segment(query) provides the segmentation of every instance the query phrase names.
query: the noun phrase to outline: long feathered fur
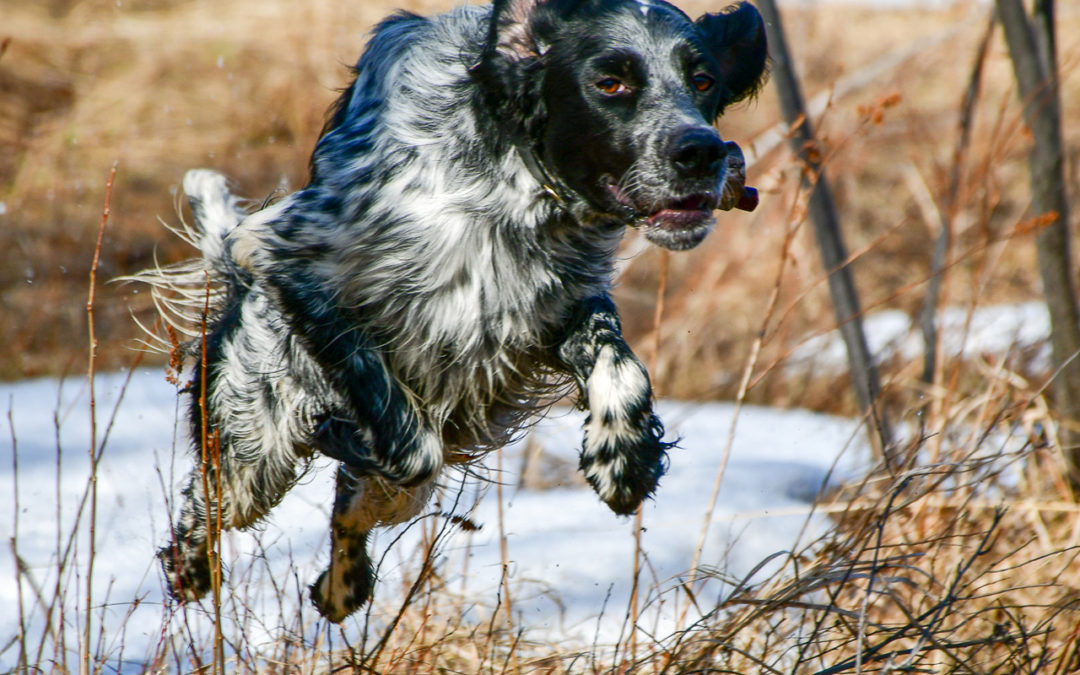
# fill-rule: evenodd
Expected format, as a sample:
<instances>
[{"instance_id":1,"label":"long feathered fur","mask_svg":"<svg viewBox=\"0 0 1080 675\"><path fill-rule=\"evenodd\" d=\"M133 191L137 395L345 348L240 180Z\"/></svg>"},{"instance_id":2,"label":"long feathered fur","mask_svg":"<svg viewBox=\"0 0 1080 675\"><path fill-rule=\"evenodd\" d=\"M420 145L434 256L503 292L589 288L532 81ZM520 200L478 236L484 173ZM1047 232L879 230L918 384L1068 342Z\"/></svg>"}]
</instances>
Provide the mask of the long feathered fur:
<instances>
[{"instance_id":1,"label":"long feathered fur","mask_svg":"<svg viewBox=\"0 0 1080 675\"><path fill-rule=\"evenodd\" d=\"M626 225L640 221L660 245L686 249L711 229L712 207L730 208L744 176L736 146L723 143L709 124L724 106L758 84L765 58L760 26L751 22L736 32L752 50L727 37L713 41L677 9L656 0L499 0L495 7L463 7L437 17L397 14L376 27L350 86L336 105L312 156L310 185L258 210L231 193L223 176L204 169L187 173L183 185L195 222L177 231L203 253L201 258L139 275L154 287L163 316L188 336L199 336L207 303L211 309L207 339L188 343L197 365L190 384L193 437L214 431L220 439L222 462L209 484L221 487L221 501L203 494L200 470L191 472L171 541L160 554L172 594L180 600L193 600L208 591L207 524L219 513L224 527L248 527L280 501L315 451L340 460L329 567L311 587L314 604L330 620L340 621L368 598L374 578L366 543L372 527L402 522L420 512L442 468L506 443L549 403L576 383L581 405L589 411L580 466L599 496L619 514L631 513L655 488L664 470L667 450L645 369L626 344L609 293L616 248ZM577 135L574 110L560 112L569 79L590 77L575 33L595 29L655 60L658 101L629 126L630 149L617 148L603 133L584 133L583 161L598 153L629 157L622 168L590 167L585 177L554 150L560 135ZM690 92L686 71L739 83L740 90ZM669 62L672 47L697 52L697 62ZM622 124L617 114L604 113L593 124ZM722 59L751 62L736 73ZM707 14L698 24L730 20ZM205 380L206 411L198 404Z\"/></svg>"}]
</instances>

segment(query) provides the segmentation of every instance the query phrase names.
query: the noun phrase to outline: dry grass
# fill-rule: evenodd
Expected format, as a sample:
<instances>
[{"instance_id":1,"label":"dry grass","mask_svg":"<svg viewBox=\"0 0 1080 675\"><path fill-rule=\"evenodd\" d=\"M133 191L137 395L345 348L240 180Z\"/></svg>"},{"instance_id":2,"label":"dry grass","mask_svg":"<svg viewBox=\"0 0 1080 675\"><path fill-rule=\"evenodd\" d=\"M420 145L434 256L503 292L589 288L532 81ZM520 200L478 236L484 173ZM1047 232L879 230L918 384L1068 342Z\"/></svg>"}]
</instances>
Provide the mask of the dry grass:
<instances>
[{"instance_id":1,"label":"dry grass","mask_svg":"<svg viewBox=\"0 0 1080 675\"><path fill-rule=\"evenodd\" d=\"M840 673L959 673L980 675L1075 672L1080 656L1080 510L1065 484L1062 461L1053 438L1056 426L1039 389L1000 367L981 371L984 395L952 406L926 425L940 430L936 438L914 435L909 443L912 465L895 476L873 471L823 497L814 508L833 524L825 536L761 563L775 570L738 579L709 568L643 587L637 637L608 644L571 639L557 640L522 621L508 626L505 610L510 596L468 597L458 591L461 570L447 563L440 548L453 523L432 516L413 524L425 533L409 561L397 600L381 599L361 620L365 629L354 644L335 629L321 633L310 612L280 616L279 640L256 646L242 629L225 638L233 653L226 668L244 672L479 673L749 673L825 675ZM158 663L181 662L209 652L210 635L180 634L162 648ZM260 602L246 591L253 579L248 570L234 569L224 614L241 618ZM658 606L687 608L677 629L656 633L650 614ZM278 591L278 601L296 591L286 581ZM521 587L511 583L505 593L521 593Z\"/></svg>"},{"instance_id":2,"label":"dry grass","mask_svg":"<svg viewBox=\"0 0 1080 675\"><path fill-rule=\"evenodd\" d=\"M733 579L709 570L643 589L644 605L687 606L697 618L666 634L651 633L643 607L636 649L628 638L616 645L555 644L530 640L528 627L506 631L497 605L486 607L491 623L461 623L463 608L477 602L454 594L436 570L400 615L401 623L385 637L384 649L350 649L326 654L327 662L356 672L709 673L835 674L840 673L963 673L967 674L1072 673L1080 663L1080 508L1067 487L1053 437L1056 427L1040 391L1001 367L982 370L983 395L948 408L942 417L927 420L941 432L936 438L915 435L909 443L911 466L895 476L873 471L820 500L815 509L834 524L826 536L767 562L782 564L764 578ZM716 595L715 579L723 580L726 590Z\"/></svg>"},{"instance_id":3,"label":"dry grass","mask_svg":"<svg viewBox=\"0 0 1080 675\"><path fill-rule=\"evenodd\" d=\"M699 586L722 576L715 572L643 590L646 607L665 601L695 609L680 630L616 645L552 644L525 625L507 628L505 598L463 598L449 582L455 572L436 565L444 521L420 523L428 531L398 606L375 606L363 644L344 645L330 633L315 633L310 615L280 617L279 638L265 648L250 645L244 632L226 636L232 669L245 672L699 672L832 673L848 672L1067 673L1080 669L1080 510L1064 481L1055 420L1043 395L1046 374L1026 372L1017 354L950 360L932 387L916 383L921 363L886 363L887 400L909 438L910 469L896 476L875 472L823 499L816 508L835 524L828 536L782 559L777 573L706 595ZM392 8L390 2L353 3L179 0L0 2L0 39L12 38L0 57L0 242L8 254L0 278L0 379L81 370L87 342L86 288L108 167L119 166L97 275L107 279L188 255L156 220L175 220L175 186L186 168L209 165L232 176L240 192L257 197L305 181L306 162L326 108L359 50L363 31ZM896 308L915 315L922 302L936 220L951 165L960 99L984 20L964 7L950 12L889 12L821 7L787 12L787 26L809 95L825 91L879 56L950 28L955 31L857 89L831 101L818 125L865 309ZM761 156L750 175L764 194L757 213L723 215L719 229L696 251L671 257L655 380L663 395L691 398L734 398L755 337L762 337L745 400L851 413L844 376L785 377L780 367L791 348L834 325L817 254L805 221L796 165L784 147ZM1024 159L1028 143L999 36L992 45L961 186L947 301L962 308L1039 297ZM149 304L130 287L100 286L95 309L98 370L128 362L135 330L128 314L150 317ZM616 295L630 336L647 355L659 277L657 251L647 250L628 262ZM1066 120L1080 119L1080 16L1064 7L1059 31ZM721 122L722 133L747 148L778 120L774 97L770 91ZM209 652L210 637L178 631L145 666L152 670L198 666ZM1065 128L1072 196L1076 202L1080 129ZM243 593L232 593L224 612L244 616ZM26 643L27 662L48 670L57 664L32 657L37 644ZM413 0L404 7L426 13L447 5ZM775 288L776 311L762 309ZM690 13L716 7L685 2Z\"/></svg>"},{"instance_id":4,"label":"dry grass","mask_svg":"<svg viewBox=\"0 0 1080 675\"><path fill-rule=\"evenodd\" d=\"M1044 416L1044 401L1020 379L1000 369L984 373L985 395L952 408L940 422L940 443L924 438L911 443L913 467L897 475L871 474L819 503L818 508L834 520L833 532L789 560L786 571L765 583L733 593L718 605L715 622L681 635L673 652L679 671L691 662L714 672L829 673L860 672L997 673L1074 673L1080 656L1080 508L1065 486L1061 458L1045 434L1054 432L1053 420Z\"/></svg>"}]
</instances>

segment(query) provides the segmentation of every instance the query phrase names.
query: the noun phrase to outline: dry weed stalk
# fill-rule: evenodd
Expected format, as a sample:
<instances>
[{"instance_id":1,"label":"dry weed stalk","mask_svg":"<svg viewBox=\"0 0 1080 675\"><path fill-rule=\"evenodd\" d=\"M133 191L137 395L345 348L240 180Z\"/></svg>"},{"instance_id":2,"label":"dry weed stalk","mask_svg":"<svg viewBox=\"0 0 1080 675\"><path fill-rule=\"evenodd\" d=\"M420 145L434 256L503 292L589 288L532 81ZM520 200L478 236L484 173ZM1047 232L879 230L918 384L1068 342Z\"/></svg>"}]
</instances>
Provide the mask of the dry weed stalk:
<instances>
[{"instance_id":1,"label":"dry weed stalk","mask_svg":"<svg viewBox=\"0 0 1080 675\"><path fill-rule=\"evenodd\" d=\"M95 333L94 306L96 291L97 274L105 228L110 214L112 190L117 168L114 162L106 183L104 204L89 275L89 287L86 308L89 342L88 375L90 422L89 458L90 462L89 488L90 494L90 512L88 526L88 552L86 578L84 630L80 654L80 674L89 675L91 667L92 603L93 570L96 553L97 485L99 455L97 445L97 426L95 384L95 372L98 345Z\"/></svg>"},{"instance_id":2,"label":"dry weed stalk","mask_svg":"<svg viewBox=\"0 0 1080 675\"><path fill-rule=\"evenodd\" d=\"M222 478L220 471L220 448L218 432L209 428L206 396L207 386L207 332L212 294L211 278L208 272L204 272L205 278L205 288L202 311L199 323L200 355L200 396L198 401L200 420L199 456L200 462L199 466L204 500L207 506L208 538L207 548L208 566L210 570L214 633L212 659L212 674L219 675L224 674L224 645L221 621L221 588L222 576L221 543L222 524L221 520Z\"/></svg>"},{"instance_id":3,"label":"dry weed stalk","mask_svg":"<svg viewBox=\"0 0 1080 675\"><path fill-rule=\"evenodd\" d=\"M628 646L623 666L636 661L638 648L637 639L639 615L639 597L642 554L642 532L644 528L642 505L635 510L633 530L634 544L632 556L631 587L627 613L629 624ZM670 261L669 250L660 250L659 281L657 287L652 332L652 347L649 370L656 379L661 345L661 333L663 322ZM654 396L659 397L661 393L658 385L654 385Z\"/></svg>"},{"instance_id":4,"label":"dry weed stalk","mask_svg":"<svg viewBox=\"0 0 1080 675\"><path fill-rule=\"evenodd\" d=\"M10 541L11 552L14 559L15 581L17 591L18 634L11 639L17 643L19 648L19 664L28 664L27 657L27 642L26 611L23 600L22 587L23 578L21 561L18 552L19 512L19 493L18 444L10 401L7 415L11 437L13 483L12 494L13 505L12 518L12 535ZM11 645L4 645L5 650Z\"/></svg>"}]
</instances>

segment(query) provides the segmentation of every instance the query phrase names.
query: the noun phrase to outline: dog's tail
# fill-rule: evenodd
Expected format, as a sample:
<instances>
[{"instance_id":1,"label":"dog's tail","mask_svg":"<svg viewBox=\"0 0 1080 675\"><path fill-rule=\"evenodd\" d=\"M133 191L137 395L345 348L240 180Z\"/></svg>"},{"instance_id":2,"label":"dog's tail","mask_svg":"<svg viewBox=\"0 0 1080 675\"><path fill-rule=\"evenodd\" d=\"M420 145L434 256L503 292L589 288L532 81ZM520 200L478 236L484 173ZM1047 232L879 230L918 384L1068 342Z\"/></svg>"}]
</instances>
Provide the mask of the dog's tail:
<instances>
[{"instance_id":1,"label":"dog's tail","mask_svg":"<svg viewBox=\"0 0 1080 675\"><path fill-rule=\"evenodd\" d=\"M229 190L225 176L211 170L197 169L186 172L181 186L190 206L194 223L189 223L181 216L179 226L165 225L169 230L200 251L201 256L166 266L159 265L119 280L139 282L150 286L151 296L168 336L164 338L159 331L136 320L150 338L141 343L152 350L168 352L175 348L178 338L169 328L188 338L196 338L202 335L206 321L222 306L229 286L239 280L237 268L231 261L225 239L249 213L248 202L236 196Z\"/></svg>"},{"instance_id":2,"label":"dog's tail","mask_svg":"<svg viewBox=\"0 0 1080 675\"><path fill-rule=\"evenodd\" d=\"M223 277L232 274L224 239L241 221L248 214L247 201L240 198L230 192L225 175L205 169L195 169L187 172L184 177L182 187L192 211L195 227L184 226L189 236L185 238L192 242L201 252L206 265Z\"/></svg>"}]
</instances>

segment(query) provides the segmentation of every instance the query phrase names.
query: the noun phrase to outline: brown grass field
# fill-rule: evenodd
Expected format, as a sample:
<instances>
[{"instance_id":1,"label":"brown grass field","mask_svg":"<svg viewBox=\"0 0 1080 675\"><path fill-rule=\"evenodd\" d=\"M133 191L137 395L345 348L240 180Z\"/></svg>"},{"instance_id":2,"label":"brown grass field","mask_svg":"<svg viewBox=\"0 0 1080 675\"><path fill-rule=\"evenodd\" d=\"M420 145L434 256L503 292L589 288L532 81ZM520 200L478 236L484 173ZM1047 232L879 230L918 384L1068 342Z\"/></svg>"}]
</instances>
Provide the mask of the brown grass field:
<instances>
[{"instance_id":1,"label":"brown grass field","mask_svg":"<svg viewBox=\"0 0 1080 675\"><path fill-rule=\"evenodd\" d=\"M539 643L496 622L497 601L453 598L427 568L417 571L419 593L375 654L345 649L319 661L289 643L257 663L231 664L242 672L409 672L1064 673L1080 671L1080 508L1065 480L1045 372L1030 372L1023 354L974 354L947 362L932 387L918 383L921 362L884 363L885 400L895 420L926 433L911 435L921 463L896 476L880 472L823 499L819 508L834 516L835 532L796 555L771 580L731 593L702 622L670 636L638 636L630 649L583 658L588 646ZM103 281L192 254L158 222L177 222L177 186L186 168L210 167L230 175L240 193L257 198L301 186L324 112L342 86L372 24L397 7L428 14L451 6L443 0L367 0L363 2L252 0L0 0L0 295L0 380L86 371L88 281L109 169L117 169L97 278ZM949 10L883 10L809 3L785 9L785 25L807 97L823 96L827 103L814 121L838 204L864 312L895 308L916 316L922 304L949 171L954 167L960 104L988 17L985 7L962 3ZM806 339L836 326L805 210L799 167L786 143L766 147L780 119L775 94L768 86L757 100L733 110L719 124L722 134L756 155L749 181L763 192L757 212L721 214L718 228L699 249L670 257L654 378L661 395L689 399L735 399L745 370L751 384L741 401L855 414L845 375L785 375L783 358ZM947 305L965 308L1040 299L1026 161L1030 138L1022 122L1010 63L998 28L991 41L969 149L963 162L945 291ZM139 332L131 316L152 324L153 305L134 285L100 285L94 307L98 371L132 363ZM660 254L631 236L616 295L629 338L647 362L653 350ZM1080 11L1062 1L1058 29L1067 165L1074 239L1080 199ZM1008 462L1018 480L1001 481L1000 464L985 461L998 433L1020 434L1029 440ZM491 603L492 625L463 627L454 620L463 602ZM721 6L693 0L680 4L692 15ZM901 55L870 78L866 69L889 55Z\"/></svg>"},{"instance_id":2,"label":"brown grass field","mask_svg":"<svg viewBox=\"0 0 1080 675\"><path fill-rule=\"evenodd\" d=\"M191 255L158 221L176 221L176 188L185 169L204 165L231 175L241 193L257 198L305 182L307 161L325 111L362 47L366 28L395 7L391 2L207 2L154 0L0 1L0 39L11 38L0 64L0 247L6 254L0 277L0 379L75 371L85 343L85 283L107 174L114 163L119 170L100 267L103 280ZM918 311L935 227L926 220L927 196L939 201L952 156L960 98L985 20L980 12L963 7L947 12L893 12L824 8L788 12L787 28L809 97L825 93L882 55L937 39L880 76L832 101L817 125L843 219L849 251L871 248L853 264L864 307ZM731 397L730 373L738 372L761 322L761 310L776 279L780 248L789 225L797 225L778 306L788 312L763 347L769 364L809 333L829 328L831 316L812 235L798 224L797 168L784 144L759 158L750 177L765 192L759 212L724 214L717 232L701 248L673 258L658 379L665 394L686 397ZM1039 297L1031 236L1011 236L1027 204L1026 144L1008 60L999 35L990 52L960 204L950 298L957 304L976 298L983 304ZM129 285L103 288L97 318L103 367L119 367L130 358L131 312L146 320L149 304ZM629 333L640 347L650 329L656 293L656 250L647 250L630 262L617 294ZM733 111L720 122L722 134L748 148L779 120L774 93L768 87L758 100ZM1080 59L1076 12L1067 12L1060 27L1066 120L1078 119L1080 83L1071 74ZM821 407L835 401L767 377L750 395L755 400ZM876 120L866 110L894 93L900 100ZM405 8L426 13L447 6L406 0ZM717 8L694 0L685 6L691 14ZM1070 151L1070 174L1075 193L1077 153ZM1070 149L1080 132L1068 125Z\"/></svg>"}]
</instances>

